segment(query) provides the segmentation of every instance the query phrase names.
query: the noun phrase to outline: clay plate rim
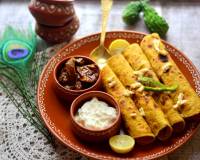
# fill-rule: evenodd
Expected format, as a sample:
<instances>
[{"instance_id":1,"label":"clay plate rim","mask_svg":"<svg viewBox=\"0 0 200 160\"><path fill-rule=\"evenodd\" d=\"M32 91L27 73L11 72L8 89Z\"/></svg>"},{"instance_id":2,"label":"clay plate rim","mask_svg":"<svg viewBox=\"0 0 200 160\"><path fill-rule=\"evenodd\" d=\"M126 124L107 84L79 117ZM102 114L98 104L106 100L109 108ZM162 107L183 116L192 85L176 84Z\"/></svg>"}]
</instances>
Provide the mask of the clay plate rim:
<instances>
[{"instance_id":1,"label":"clay plate rim","mask_svg":"<svg viewBox=\"0 0 200 160\"><path fill-rule=\"evenodd\" d=\"M101 33L93 33L95 34L91 34L78 39L68 44L61 49L53 56L51 58L45 66L40 76L38 84L37 93L37 102L40 113L43 120L48 129L52 132L54 136L58 139L66 146L75 151L80 153L81 154L90 158L96 159L100 159L93 156L82 150L78 150L74 147L69 144L66 144L64 140L58 135L50 125L47 120L44 116L41 109L39 102L39 93L41 82L49 65L52 60L59 54L65 51L66 49L67 48L78 41L80 41L87 38L95 36L97 36ZM192 129L192 133L189 134L189 136L183 138L183 140L172 148L163 153L156 155L158 156L153 156L149 158L149 160L152 159L159 158L163 156L173 152L179 148L181 146L190 140L194 135L197 131L200 125L199 121L198 124L195 128ZM193 63L187 57L184 53L175 47L164 40L161 41L165 43L164 44L169 46L175 50L177 52L185 59L186 59L191 67L195 71L199 81L200 73ZM131 31L127 30L126 31L120 30L116 30L118 31L110 31L106 33L110 34L114 33L121 34L133 34L143 36L147 35L147 34L140 32ZM200 95L200 88L198 91L196 87L196 92L199 92L196 94ZM136 158L132 157L134 158L124 158L128 160L133 160ZM194 86L197 87L199 86ZM177 59L179 59L178 57ZM96 153L95 155L97 155ZM107 159L109 159L108 157ZM116 159L118 159L117 157Z\"/></svg>"}]
</instances>

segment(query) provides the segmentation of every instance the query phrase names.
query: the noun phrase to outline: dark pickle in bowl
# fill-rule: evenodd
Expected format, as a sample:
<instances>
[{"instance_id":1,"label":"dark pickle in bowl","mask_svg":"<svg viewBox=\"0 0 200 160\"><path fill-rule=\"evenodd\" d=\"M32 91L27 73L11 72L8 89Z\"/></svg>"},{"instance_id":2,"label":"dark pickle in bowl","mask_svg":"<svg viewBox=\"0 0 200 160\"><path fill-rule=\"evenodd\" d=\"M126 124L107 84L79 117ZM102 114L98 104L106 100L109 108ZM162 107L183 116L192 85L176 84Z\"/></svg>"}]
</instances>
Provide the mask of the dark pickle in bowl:
<instances>
[{"instance_id":1,"label":"dark pickle in bowl","mask_svg":"<svg viewBox=\"0 0 200 160\"><path fill-rule=\"evenodd\" d=\"M53 87L56 94L61 101L65 103L71 104L71 103L75 98L84 93L90 91L100 90L101 86L101 81L100 70L96 63L88 57L86 56L77 55L75 56L70 56L57 63L57 64L54 69L53 77L53 83L52 87Z\"/></svg>"},{"instance_id":2,"label":"dark pickle in bowl","mask_svg":"<svg viewBox=\"0 0 200 160\"><path fill-rule=\"evenodd\" d=\"M99 76L99 70L96 64L95 64L91 61L90 60L83 57L71 57L70 59L66 60L66 61L61 67L57 74L57 79L60 84L65 88L71 90L83 90L91 87L97 80Z\"/></svg>"}]
</instances>

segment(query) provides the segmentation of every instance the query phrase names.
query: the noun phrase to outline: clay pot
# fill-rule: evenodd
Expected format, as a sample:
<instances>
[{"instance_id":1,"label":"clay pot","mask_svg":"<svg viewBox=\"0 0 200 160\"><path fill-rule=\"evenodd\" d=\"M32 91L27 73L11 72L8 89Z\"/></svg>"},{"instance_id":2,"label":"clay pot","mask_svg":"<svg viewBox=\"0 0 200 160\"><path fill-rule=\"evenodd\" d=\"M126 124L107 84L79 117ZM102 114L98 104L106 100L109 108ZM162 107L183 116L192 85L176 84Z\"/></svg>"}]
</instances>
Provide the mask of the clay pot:
<instances>
[{"instance_id":1,"label":"clay pot","mask_svg":"<svg viewBox=\"0 0 200 160\"><path fill-rule=\"evenodd\" d=\"M29 5L29 9L31 13L35 18L38 23L43 25L52 26L63 26L67 23L72 20L73 16L75 15L75 11L73 5L73 0L31 0L31 2Z\"/></svg>"},{"instance_id":2,"label":"clay pot","mask_svg":"<svg viewBox=\"0 0 200 160\"><path fill-rule=\"evenodd\" d=\"M78 29L79 27L79 21L77 17L75 17L77 16L73 17L71 21L70 21L65 25L61 27L54 27L42 25L38 23L36 25L36 32L42 39L51 44L60 43L65 41L67 42L71 39Z\"/></svg>"},{"instance_id":3,"label":"clay pot","mask_svg":"<svg viewBox=\"0 0 200 160\"><path fill-rule=\"evenodd\" d=\"M104 92L98 91L90 91L92 92L87 92L81 95L74 100L71 106L70 110L71 126L72 130L81 140L89 142L103 142L107 140L111 137L115 135L119 132L121 121L121 115L120 108L117 103L112 96ZM78 109L87 101L91 100L93 97L97 97L100 100L106 102L110 106L115 108L117 112L117 117L116 119L111 125L104 129L98 130L93 129L89 129L78 123L75 119L75 115Z\"/></svg>"},{"instance_id":4,"label":"clay pot","mask_svg":"<svg viewBox=\"0 0 200 160\"><path fill-rule=\"evenodd\" d=\"M98 68L99 72L99 76L96 82L90 87L85 89L79 90L75 90L67 89L60 84L57 78L57 75L59 71L60 71L62 66L66 63L66 61L73 57L81 57L92 63L96 64L97 68L98 66L93 60L88 57L79 55L75 55L77 56L69 56L65 58L65 59L61 61L55 66L53 74L53 87L55 92L58 97L59 98L65 102L69 104L77 97L82 94L89 91L99 90L101 87L101 83L100 68Z\"/></svg>"}]
</instances>

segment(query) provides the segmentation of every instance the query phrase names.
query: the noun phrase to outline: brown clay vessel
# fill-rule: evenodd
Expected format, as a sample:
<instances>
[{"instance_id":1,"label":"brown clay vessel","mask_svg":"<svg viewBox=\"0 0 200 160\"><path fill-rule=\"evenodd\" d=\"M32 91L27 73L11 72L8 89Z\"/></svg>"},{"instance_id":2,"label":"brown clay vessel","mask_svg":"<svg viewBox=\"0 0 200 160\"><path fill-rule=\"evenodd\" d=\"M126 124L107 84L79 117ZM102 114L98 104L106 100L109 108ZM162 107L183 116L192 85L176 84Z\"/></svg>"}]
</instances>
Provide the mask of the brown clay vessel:
<instances>
[{"instance_id":1,"label":"brown clay vessel","mask_svg":"<svg viewBox=\"0 0 200 160\"><path fill-rule=\"evenodd\" d=\"M61 69L61 68L66 62L68 60L73 57L80 57L86 59L92 63L90 64L96 64L95 62L88 57L80 55L75 55L77 56L69 56L63 60L61 61L55 66L53 74L53 87L55 91L55 92L58 97L59 98L65 102L67 102L69 104L77 97L82 94L89 91L99 90L101 87L101 81L100 70L98 66L96 65L98 67L98 71L99 73L98 78L94 84L88 88L79 90L76 90L68 89L64 87L59 83L58 78L58 73Z\"/></svg>"},{"instance_id":2,"label":"brown clay vessel","mask_svg":"<svg viewBox=\"0 0 200 160\"><path fill-rule=\"evenodd\" d=\"M66 42L70 40L77 31L79 27L79 21L77 17L75 15L72 20L65 25L61 27L53 27L42 25L38 23L36 25L36 32L41 38L47 42L52 44L59 43L66 41Z\"/></svg>"},{"instance_id":3,"label":"brown clay vessel","mask_svg":"<svg viewBox=\"0 0 200 160\"><path fill-rule=\"evenodd\" d=\"M30 4L29 5L29 9L31 13L35 18L38 23L49 26L63 26L71 20L75 14L75 11L73 5L73 0L31 0Z\"/></svg>"}]
</instances>

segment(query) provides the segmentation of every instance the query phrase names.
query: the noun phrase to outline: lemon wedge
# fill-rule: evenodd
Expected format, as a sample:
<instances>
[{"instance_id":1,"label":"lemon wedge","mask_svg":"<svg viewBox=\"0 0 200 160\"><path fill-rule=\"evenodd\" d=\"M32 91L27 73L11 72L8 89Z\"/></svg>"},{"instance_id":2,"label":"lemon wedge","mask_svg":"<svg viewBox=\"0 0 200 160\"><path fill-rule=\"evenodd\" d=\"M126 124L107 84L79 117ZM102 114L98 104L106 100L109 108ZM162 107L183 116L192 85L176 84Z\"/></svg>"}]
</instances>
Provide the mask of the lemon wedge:
<instances>
[{"instance_id":1,"label":"lemon wedge","mask_svg":"<svg viewBox=\"0 0 200 160\"><path fill-rule=\"evenodd\" d=\"M111 137L109 140L109 144L111 148L114 152L124 154L130 152L133 148L135 144L135 140L130 136L126 135L118 135Z\"/></svg>"},{"instance_id":2,"label":"lemon wedge","mask_svg":"<svg viewBox=\"0 0 200 160\"><path fill-rule=\"evenodd\" d=\"M130 45L128 41L123 39L117 39L113 41L112 41L110 45L109 46L109 50L111 55L112 55L116 54L121 53Z\"/></svg>"}]
</instances>

